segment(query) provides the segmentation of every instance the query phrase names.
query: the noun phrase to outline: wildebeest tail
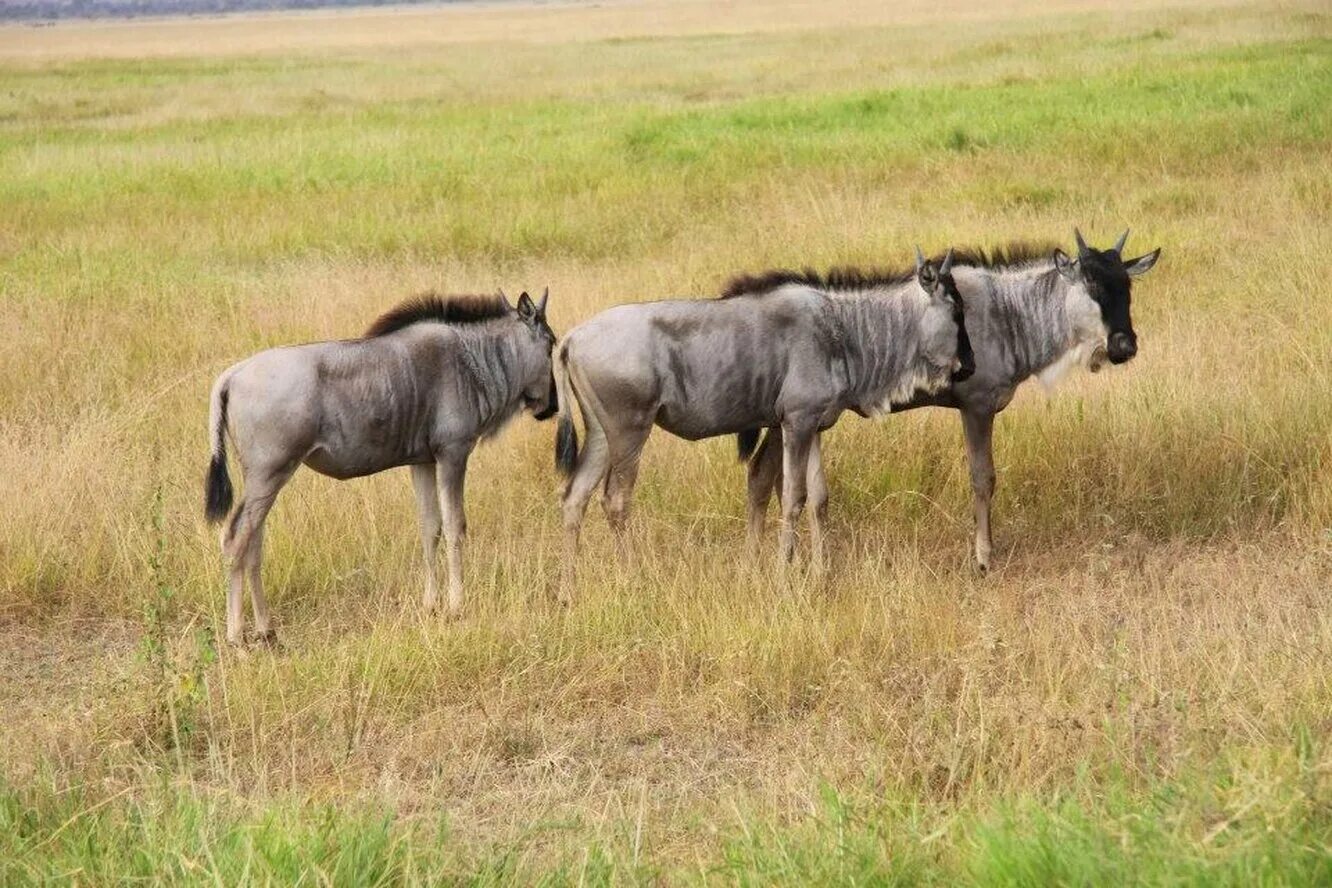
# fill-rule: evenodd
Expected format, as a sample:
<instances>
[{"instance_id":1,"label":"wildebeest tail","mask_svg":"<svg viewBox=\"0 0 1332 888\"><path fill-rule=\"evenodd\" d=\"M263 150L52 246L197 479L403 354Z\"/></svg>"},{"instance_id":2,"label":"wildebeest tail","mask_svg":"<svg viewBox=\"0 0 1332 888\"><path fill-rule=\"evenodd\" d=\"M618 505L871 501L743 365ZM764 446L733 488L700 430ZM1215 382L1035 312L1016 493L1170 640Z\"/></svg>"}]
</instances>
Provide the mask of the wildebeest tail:
<instances>
[{"instance_id":1,"label":"wildebeest tail","mask_svg":"<svg viewBox=\"0 0 1332 888\"><path fill-rule=\"evenodd\" d=\"M748 462L753 455L758 445L762 431L762 429L751 429L737 433L737 449L739 462Z\"/></svg>"},{"instance_id":2,"label":"wildebeest tail","mask_svg":"<svg viewBox=\"0 0 1332 888\"><path fill-rule=\"evenodd\" d=\"M555 462L557 471L566 477L572 475L577 465L578 453L577 433L573 418L573 407L574 401L568 367L568 345L567 340L559 346L557 357L554 367L559 412L555 454Z\"/></svg>"},{"instance_id":3,"label":"wildebeest tail","mask_svg":"<svg viewBox=\"0 0 1332 888\"><path fill-rule=\"evenodd\" d=\"M210 523L217 523L227 515L233 504L234 493L227 469L226 454L226 423L229 374L225 374L216 382L210 397L209 431L211 450L211 458L205 482L205 518Z\"/></svg>"}]
</instances>

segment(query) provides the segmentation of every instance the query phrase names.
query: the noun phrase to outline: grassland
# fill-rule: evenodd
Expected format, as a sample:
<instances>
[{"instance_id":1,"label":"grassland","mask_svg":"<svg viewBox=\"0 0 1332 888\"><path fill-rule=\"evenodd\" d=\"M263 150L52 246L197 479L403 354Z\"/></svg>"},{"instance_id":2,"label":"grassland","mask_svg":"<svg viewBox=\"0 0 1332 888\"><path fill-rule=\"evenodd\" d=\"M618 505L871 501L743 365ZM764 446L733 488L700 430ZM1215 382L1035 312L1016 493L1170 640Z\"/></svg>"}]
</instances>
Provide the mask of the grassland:
<instances>
[{"instance_id":1,"label":"grassland","mask_svg":"<svg viewBox=\"0 0 1332 888\"><path fill-rule=\"evenodd\" d=\"M1332 17L1316 4L960 3L810 7L773 1L733 8L695 2L448 9L0 30L0 882L106 883L140 875L175 882L561 882L1289 884L1332 881L1332 276ZM1103 242L1132 224L1133 245L1165 254L1134 295L1142 353L1128 367L1072 381L1053 398L1025 390L998 423L997 571L982 580L967 567L970 497L956 416L939 412L841 424L825 446L833 495L832 573L782 586L741 553L743 482L729 442L650 441L635 514L636 569L618 564L602 521L590 521L578 605L566 612L549 601L559 553L550 428L525 420L476 455L471 476L468 618L450 625L417 612L421 580L409 484L397 473L347 484L299 474L273 512L266 573L284 649L245 656L217 649L222 583L214 535L200 520L207 387L226 364L268 344L354 335L383 307L416 289L550 288L557 330L617 301L714 292L729 273L774 265L903 262L912 246L1070 237L1073 223Z\"/></svg>"}]
</instances>

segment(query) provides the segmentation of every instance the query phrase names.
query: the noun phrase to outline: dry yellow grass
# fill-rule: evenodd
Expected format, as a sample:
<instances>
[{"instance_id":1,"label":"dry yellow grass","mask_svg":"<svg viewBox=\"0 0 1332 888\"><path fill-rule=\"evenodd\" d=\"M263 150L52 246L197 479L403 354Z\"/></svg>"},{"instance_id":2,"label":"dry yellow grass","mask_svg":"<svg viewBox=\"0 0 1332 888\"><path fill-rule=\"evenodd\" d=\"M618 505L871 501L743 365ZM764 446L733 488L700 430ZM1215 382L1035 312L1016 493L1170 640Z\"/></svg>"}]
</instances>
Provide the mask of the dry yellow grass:
<instances>
[{"instance_id":1,"label":"dry yellow grass","mask_svg":"<svg viewBox=\"0 0 1332 888\"><path fill-rule=\"evenodd\" d=\"M1316 5L927 4L655 3L474 7L0 29L4 169L0 206L0 745L9 786L85 787L89 805L153 804L159 783L260 816L290 804L395 812L408 827L448 817L448 846L471 861L510 847L528 877L608 847L630 877L706 873L723 843L772 825L793 835L825 817L821 783L854 800L909 799L924 806L919 832L901 826L902 846L950 866L967 846L964 818L1023 797L1084 802L1201 782L1210 794L1161 821L1199 861L1218 849L1217 828L1263 830L1326 805L1332 632L1332 303L1322 297L1331 268L1328 15ZM966 563L970 497L956 416L940 412L841 423L825 447L833 490L831 575L783 589L741 553L743 480L730 443L650 439L636 508L636 568L617 565L600 516L591 515L578 605L566 613L549 602L559 548L551 428L524 420L477 454L469 478L468 619L453 625L422 617L412 498L403 472L345 484L300 473L272 515L266 572L284 649L211 661L196 632L221 620L221 565L200 513L207 387L226 364L269 344L354 335L389 302L418 289L550 288L557 331L617 301L714 292L729 273L775 265L905 261L911 246L1070 237L1073 223L1103 242L1131 223L1136 247L1163 246L1164 259L1134 293L1142 354L1126 368L1074 380L1053 399L1025 389L998 425L997 572L980 580ZM144 625L167 644L143 662ZM790 866L769 878L831 878Z\"/></svg>"}]
</instances>

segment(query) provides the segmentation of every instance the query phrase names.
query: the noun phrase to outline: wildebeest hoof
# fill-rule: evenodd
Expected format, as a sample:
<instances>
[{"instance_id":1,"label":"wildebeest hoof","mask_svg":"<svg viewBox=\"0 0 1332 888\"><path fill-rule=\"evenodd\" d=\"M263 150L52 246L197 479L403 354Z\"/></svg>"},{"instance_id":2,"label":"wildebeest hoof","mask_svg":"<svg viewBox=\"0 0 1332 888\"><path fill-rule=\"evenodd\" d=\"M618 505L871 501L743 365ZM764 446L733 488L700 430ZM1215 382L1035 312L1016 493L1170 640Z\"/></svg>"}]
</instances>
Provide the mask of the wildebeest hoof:
<instances>
[{"instance_id":1,"label":"wildebeest hoof","mask_svg":"<svg viewBox=\"0 0 1332 888\"><path fill-rule=\"evenodd\" d=\"M271 628L261 633L256 633L253 642L255 646L264 647L271 649L279 649L280 645L276 631Z\"/></svg>"}]
</instances>

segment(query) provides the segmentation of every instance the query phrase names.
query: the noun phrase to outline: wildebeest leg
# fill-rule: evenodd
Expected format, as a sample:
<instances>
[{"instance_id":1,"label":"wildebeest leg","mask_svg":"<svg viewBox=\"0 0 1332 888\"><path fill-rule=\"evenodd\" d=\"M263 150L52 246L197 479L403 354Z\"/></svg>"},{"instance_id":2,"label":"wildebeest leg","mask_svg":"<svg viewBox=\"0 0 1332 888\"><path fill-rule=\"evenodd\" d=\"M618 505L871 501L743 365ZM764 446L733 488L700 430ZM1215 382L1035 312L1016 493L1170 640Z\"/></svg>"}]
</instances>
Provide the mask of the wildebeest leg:
<instances>
[{"instance_id":1,"label":"wildebeest leg","mask_svg":"<svg viewBox=\"0 0 1332 888\"><path fill-rule=\"evenodd\" d=\"M768 429L748 465L747 505L747 544L751 555L756 554L760 546L768 504L781 478L782 442L780 427Z\"/></svg>"},{"instance_id":2,"label":"wildebeest leg","mask_svg":"<svg viewBox=\"0 0 1332 888\"><path fill-rule=\"evenodd\" d=\"M617 429L614 435L608 437L609 466L603 498L603 508L614 536L618 553L623 560L627 560L630 554L627 529L634 485L636 481L642 449L652 427L650 421L646 426L630 429Z\"/></svg>"},{"instance_id":3,"label":"wildebeest leg","mask_svg":"<svg viewBox=\"0 0 1332 888\"><path fill-rule=\"evenodd\" d=\"M463 544L466 533L466 523L464 509L464 481L469 451L462 451L437 456L436 477L443 532L448 558L449 583L448 588L448 609L450 618L461 616L463 604Z\"/></svg>"},{"instance_id":4,"label":"wildebeest leg","mask_svg":"<svg viewBox=\"0 0 1332 888\"><path fill-rule=\"evenodd\" d=\"M243 591L244 575L249 569L253 594L254 580L260 569L263 524L279 492L295 470L295 464L274 469L262 469L246 471L244 481L244 496L223 533L223 555L230 560L227 602L227 642L238 646L244 642ZM256 607L256 622L260 615ZM267 618L266 603L263 616ZM268 628L260 626L261 632ZM262 602L262 589L259 593Z\"/></svg>"},{"instance_id":5,"label":"wildebeest leg","mask_svg":"<svg viewBox=\"0 0 1332 888\"><path fill-rule=\"evenodd\" d=\"M411 475L418 510L419 528L426 573L426 583L423 606L429 612L436 608L438 600L436 568L438 542L441 536L442 524L439 495L437 490L435 464L411 465Z\"/></svg>"},{"instance_id":6,"label":"wildebeest leg","mask_svg":"<svg viewBox=\"0 0 1332 888\"><path fill-rule=\"evenodd\" d=\"M995 488L996 480L992 449L992 433L995 414L988 412L971 412L963 409L962 414L966 452L969 460L971 482L973 491L976 532L974 549L977 566L983 572L989 571L992 549L990 515L991 503Z\"/></svg>"},{"instance_id":7,"label":"wildebeest leg","mask_svg":"<svg viewBox=\"0 0 1332 888\"><path fill-rule=\"evenodd\" d=\"M821 433L815 433L809 450L806 479L808 497L811 557L814 570L822 570L824 566L824 547L823 526L827 516L828 490L821 457Z\"/></svg>"},{"instance_id":8,"label":"wildebeest leg","mask_svg":"<svg viewBox=\"0 0 1332 888\"><path fill-rule=\"evenodd\" d=\"M779 538L779 564L787 564L794 558L796 528L806 503L807 489L807 464L811 448L817 429L813 423L788 421L783 424L783 475L782 520Z\"/></svg>"},{"instance_id":9,"label":"wildebeest leg","mask_svg":"<svg viewBox=\"0 0 1332 888\"><path fill-rule=\"evenodd\" d=\"M263 592L261 567L265 528L261 523L253 532L246 554L248 579L255 624L255 636L258 641L268 644L276 643L276 631L272 628L269 609Z\"/></svg>"},{"instance_id":10,"label":"wildebeest leg","mask_svg":"<svg viewBox=\"0 0 1332 888\"><path fill-rule=\"evenodd\" d=\"M571 601L581 525L590 498L605 477L609 462L609 449L605 431L595 412L584 407L582 413L586 430L586 439L575 470L569 481L562 499L562 516L565 533L565 549L561 583L558 593L561 602L568 605Z\"/></svg>"}]
</instances>

